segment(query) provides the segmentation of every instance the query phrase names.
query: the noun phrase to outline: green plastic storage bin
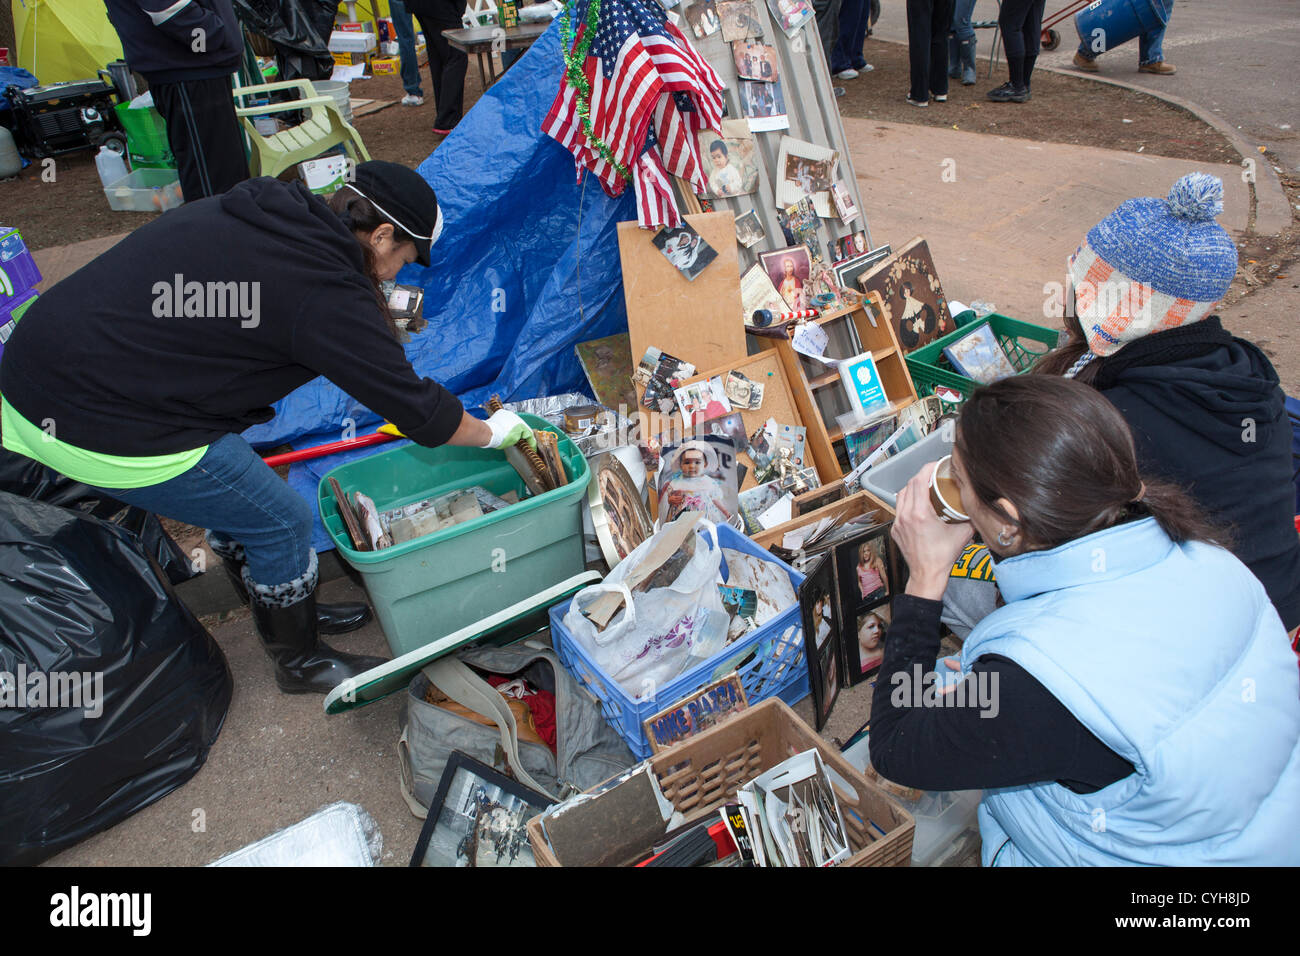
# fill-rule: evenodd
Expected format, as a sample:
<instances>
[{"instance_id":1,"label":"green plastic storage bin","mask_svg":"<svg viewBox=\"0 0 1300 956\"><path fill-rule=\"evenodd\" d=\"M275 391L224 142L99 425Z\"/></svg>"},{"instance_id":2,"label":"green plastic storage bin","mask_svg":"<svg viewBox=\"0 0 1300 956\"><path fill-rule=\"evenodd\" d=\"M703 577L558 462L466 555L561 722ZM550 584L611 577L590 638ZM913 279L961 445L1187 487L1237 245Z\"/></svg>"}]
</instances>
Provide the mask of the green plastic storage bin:
<instances>
[{"instance_id":1,"label":"green plastic storage bin","mask_svg":"<svg viewBox=\"0 0 1300 956\"><path fill-rule=\"evenodd\" d=\"M910 353L906 359L918 396L933 394L937 386L947 386L969 397L979 383L953 371L942 351L968 333L973 326L988 320L996 337L1014 368L1020 373L1025 372L1044 354L1057 346L1061 332L994 313L977 318L971 310L957 317L957 329L937 340ZM1037 348L1027 347L1024 342L1039 343Z\"/></svg>"},{"instance_id":2,"label":"green plastic storage bin","mask_svg":"<svg viewBox=\"0 0 1300 956\"><path fill-rule=\"evenodd\" d=\"M132 168L176 168L176 163L170 148L165 122L157 109L152 107L131 109L127 103L117 104L114 109L127 135L128 147Z\"/></svg>"},{"instance_id":3,"label":"green plastic storage bin","mask_svg":"<svg viewBox=\"0 0 1300 956\"><path fill-rule=\"evenodd\" d=\"M342 558L361 574L378 620L395 656L415 650L584 571L582 505L591 473L583 456L569 439L540 417L523 415L530 426L560 434L560 451L572 481L563 487L525 499L526 487L500 450L446 446L428 448L411 444L337 467L324 476L318 487L318 503L323 523ZM335 478L346 495L358 490L372 498L380 512L477 484L498 496L514 491L521 496L519 504L380 551L357 551L352 547L327 479Z\"/></svg>"}]
</instances>

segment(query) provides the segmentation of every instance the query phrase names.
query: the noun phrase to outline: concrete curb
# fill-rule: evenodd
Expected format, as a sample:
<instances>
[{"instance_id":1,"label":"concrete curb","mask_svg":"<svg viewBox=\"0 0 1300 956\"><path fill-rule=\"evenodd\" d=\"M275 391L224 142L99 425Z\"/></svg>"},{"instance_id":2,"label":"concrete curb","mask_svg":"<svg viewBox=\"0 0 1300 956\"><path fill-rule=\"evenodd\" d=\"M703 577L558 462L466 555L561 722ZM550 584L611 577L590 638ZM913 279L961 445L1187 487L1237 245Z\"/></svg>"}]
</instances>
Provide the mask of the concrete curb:
<instances>
[{"instance_id":1,"label":"concrete curb","mask_svg":"<svg viewBox=\"0 0 1300 956\"><path fill-rule=\"evenodd\" d=\"M1258 235L1269 236L1276 235L1290 226L1293 218L1289 200L1271 163L1234 127L1219 117L1176 95L1156 92L1126 81L1067 68L1039 65L1035 69L1084 80L1106 84L1148 95L1189 112L1199 120L1222 134L1243 159L1253 159L1256 172L1255 181L1250 183L1255 200L1254 223L1247 231Z\"/></svg>"}]
</instances>

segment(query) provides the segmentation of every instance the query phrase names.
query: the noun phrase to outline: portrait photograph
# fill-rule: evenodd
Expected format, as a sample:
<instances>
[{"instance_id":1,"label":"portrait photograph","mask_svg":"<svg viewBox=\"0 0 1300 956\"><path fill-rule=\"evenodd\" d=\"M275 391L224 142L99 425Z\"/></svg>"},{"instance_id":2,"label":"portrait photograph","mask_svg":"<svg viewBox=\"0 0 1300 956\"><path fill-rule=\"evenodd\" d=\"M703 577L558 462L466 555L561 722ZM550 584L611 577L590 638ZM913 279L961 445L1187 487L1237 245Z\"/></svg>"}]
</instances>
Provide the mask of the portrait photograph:
<instances>
[{"instance_id":1,"label":"portrait photograph","mask_svg":"<svg viewBox=\"0 0 1300 956\"><path fill-rule=\"evenodd\" d=\"M745 121L724 121L722 135L709 129L698 133L699 152L703 161L709 195L718 198L730 198L753 193L757 189L759 174L754 140Z\"/></svg>"},{"instance_id":2,"label":"portrait photograph","mask_svg":"<svg viewBox=\"0 0 1300 956\"><path fill-rule=\"evenodd\" d=\"M738 92L742 114L748 119L750 129L755 132L779 130L789 128L789 123L781 81L768 82L738 79Z\"/></svg>"},{"instance_id":3,"label":"portrait photograph","mask_svg":"<svg viewBox=\"0 0 1300 956\"><path fill-rule=\"evenodd\" d=\"M847 660L846 664L847 678L851 681L856 677L859 681L879 668L883 659L885 642L891 618L891 609L889 603L883 603L877 607L860 613L856 617L855 639L846 642Z\"/></svg>"},{"instance_id":4,"label":"portrait photograph","mask_svg":"<svg viewBox=\"0 0 1300 956\"><path fill-rule=\"evenodd\" d=\"M651 241L683 275L688 280L693 280L718 255L689 224L684 221L675 228L662 228Z\"/></svg>"},{"instance_id":5,"label":"portrait photograph","mask_svg":"<svg viewBox=\"0 0 1300 956\"><path fill-rule=\"evenodd\" d=\"M714 34L720 29L721 23L713 0L704 0L704 2L694 2L685 7L683 12L693 34L696 39L703 39Z\"/></svg>"},{"instance_id":6,"label":"portrait photograph","mask_svg":"<svg viewBox=\"0 0 1300 956\"><path fill-rule=\"evenodd\" d=\"M747 248L751 247L761 241L767 236L755 210L751 209L736 218L735 225L738 242Z\"/></svg>"},{"instance_id":7,"label":"portrait photograph","mask_svg":"<svg viewBox=\"0 0 1300 956\"><path fill-rule=\"evenodd\" d=\"M775 48L756 41L738 41L732 44L733 57L739 79L773 82L779 78L779 70Z\"/></svg>"},{"instance_id":8,"label":"portrait photograph","mask_svg":"<svg viewBox=\"0 0 1300 956\"><path fill-rule=\"evenodd\" d=\"M715 524L729 524L738 513L738 491L735 450L730 438L707 436L686 442L677 447L665 446L661 453L657 486L659 497L659 520L663 526L687 511L698 511Z\"/></svg>"},{"instance_id":9,"label":"portrait photograph","mask_svg":"<svg viewBox=\"0 0 1300 956\"><path fill-rule=\"evenodd\" d=\"M807 246L794 246L772 252L759 254L760 263L780 295L792 311L803 307L805 285L811 276L811 258Z\"/></svg>"}]
</instances>

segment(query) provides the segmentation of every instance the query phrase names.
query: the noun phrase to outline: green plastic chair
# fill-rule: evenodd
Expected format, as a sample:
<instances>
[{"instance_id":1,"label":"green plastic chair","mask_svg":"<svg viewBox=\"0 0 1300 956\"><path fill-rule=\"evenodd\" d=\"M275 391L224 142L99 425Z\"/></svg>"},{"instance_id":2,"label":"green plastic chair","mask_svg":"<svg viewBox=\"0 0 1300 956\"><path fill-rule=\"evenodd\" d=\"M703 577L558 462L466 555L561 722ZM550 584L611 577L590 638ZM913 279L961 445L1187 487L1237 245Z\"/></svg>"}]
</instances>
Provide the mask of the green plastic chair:
<instances>
[{"instance_id":1,"label":"green plastic chair","mask_svg":"<svg viewBox=\"0 0 1300 956\"><path fill-rule=\"evenodd\" d=\"M356 128L345 122L331 98L317 95L307 79L233 88L236 110L250 143L250 173L254 176L277 177L303 161L315 158L339 145L356 164L371 159ZM308 115L297 125L268 136L259 133L253 123L253 117L290 111L303 111ZM288 102L265 105L243 106L244 97L260 96L279 90L297 90L300 98Z\"/></svg>"}]
</instances>

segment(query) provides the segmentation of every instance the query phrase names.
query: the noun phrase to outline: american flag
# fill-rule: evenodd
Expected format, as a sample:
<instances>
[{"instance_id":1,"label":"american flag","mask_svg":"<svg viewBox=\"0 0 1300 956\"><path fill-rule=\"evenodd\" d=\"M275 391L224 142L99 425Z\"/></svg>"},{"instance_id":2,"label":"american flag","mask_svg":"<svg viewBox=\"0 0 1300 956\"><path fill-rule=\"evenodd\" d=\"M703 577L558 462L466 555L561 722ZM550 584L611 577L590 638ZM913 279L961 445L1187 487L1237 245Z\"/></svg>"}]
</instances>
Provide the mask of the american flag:
<instances>
[{"instance_id":1,"label":"american flag","mask_svg":"<svg viewBox=\"0 0 1300 956\"><path fill-rule=\"evenodd\" d=\"M697 139L698 132L718 129L723 115L722 81L655 0L574 0L570 15L576 27L575 46L583 40L588 4L600 1L597 27L582 68L590 87L590 119L594 135L609 145L613 158L632 174L637 197L639 224L645 228L680 225L681 219L670 180L673 175L684 178L699 195L706 187ZM588 140L581 123L577 91L564 79L542 128L574 155L579 180L585 168L595 174L608 195L619 196L626 185L623 175Z\"/></svg>"}]
</instances>

